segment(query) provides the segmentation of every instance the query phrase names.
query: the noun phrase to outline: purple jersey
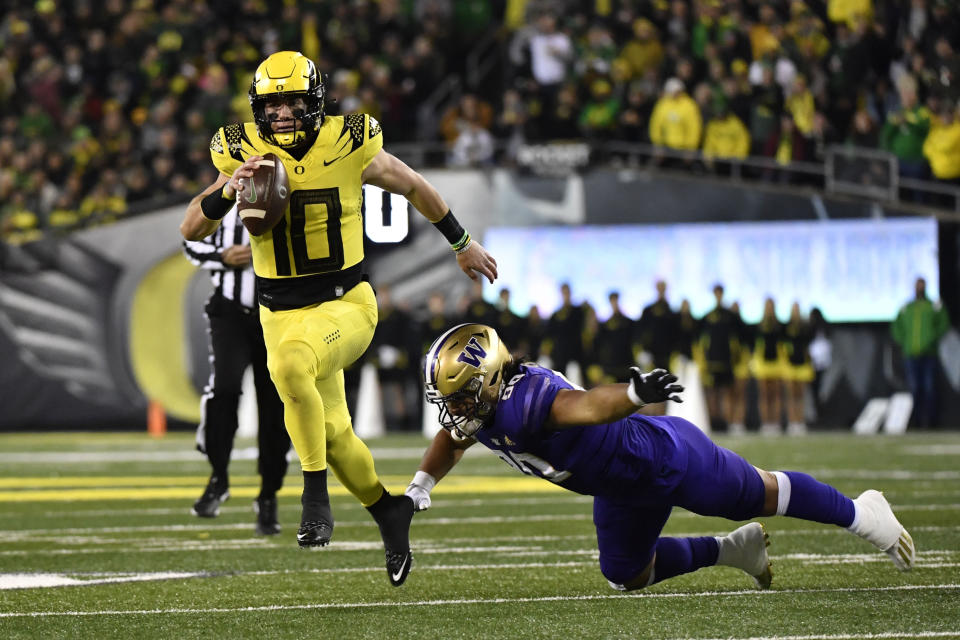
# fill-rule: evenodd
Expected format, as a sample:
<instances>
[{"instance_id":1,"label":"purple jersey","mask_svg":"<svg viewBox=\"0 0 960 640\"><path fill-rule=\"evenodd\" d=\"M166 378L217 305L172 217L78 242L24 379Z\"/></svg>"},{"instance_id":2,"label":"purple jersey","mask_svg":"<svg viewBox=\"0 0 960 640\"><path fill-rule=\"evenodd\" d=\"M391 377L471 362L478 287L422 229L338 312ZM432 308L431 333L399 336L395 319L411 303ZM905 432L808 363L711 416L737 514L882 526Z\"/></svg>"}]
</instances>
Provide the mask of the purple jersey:
<instances>
[{"instance_id":1,"label":"purple jersey","mask_svg":"<svg viewBox=\"0 0 960 640\"><path fill-rule=\"evenodd\" d=\"M504 461L524 473L538 476L585 495L622 497L644 502L646 497L655 502L672 491L682 478L687 465L687 452L669 419L635 415L608 424L577 427L556 431L544 428L558 390L576 388L557 372L528 363L521 365L518 373L506 384L497 407L493 423L479 430L473 437L497 453Z\"/></svg>"}]
</instances>

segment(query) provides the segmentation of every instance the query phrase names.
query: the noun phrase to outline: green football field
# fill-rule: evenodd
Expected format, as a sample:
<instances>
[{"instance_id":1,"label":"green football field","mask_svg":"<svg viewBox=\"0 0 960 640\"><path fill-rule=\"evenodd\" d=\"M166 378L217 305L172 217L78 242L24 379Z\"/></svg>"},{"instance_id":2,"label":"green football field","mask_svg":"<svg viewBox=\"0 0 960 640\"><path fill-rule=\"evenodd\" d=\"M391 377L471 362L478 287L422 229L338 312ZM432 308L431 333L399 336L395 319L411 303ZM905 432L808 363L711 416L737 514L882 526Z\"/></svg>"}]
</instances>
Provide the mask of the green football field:
<instances>
[{"instance_id":1,"label":"green football field","mask_svg":"<svg viewBox=\"0 0 960 640\"><path fill-rule=\"evenodd\" d=\"M258 485L251 441L238 441L232 468L232 496L215 520L199 520L188 511L206 483L207 462L192 449L192 434L174 433L156 441L143 434L0 434L0 638L420 638L776 638L811 639L960 637L960 433L863 438L836 434L801 437L717 439L763 468L805 470L852 496L868 488L882 489L915 539L919 555L914 571L903 574L865 542L837 528L784 518L762 518L770 534L774 579L772 591L755 591L747 575L730 568L709 568L625 595L611 590L598 570L590 500L520 475L478 445L435 491L433 508L415 517L411 532L415 566L404 587L389 586L378 532L369 515L337 484L331 486L336 523L333 543L323 551L301 552L295 542L301 481L294 461L280 500L281 535L267 539L254 536L251 505ZM380 475L391 490L403 491L428 441L418 436L393 436L370 442ZM666 528L668 535L721 535L737 524L676 510Z\"/></svg>"}]
</instances>

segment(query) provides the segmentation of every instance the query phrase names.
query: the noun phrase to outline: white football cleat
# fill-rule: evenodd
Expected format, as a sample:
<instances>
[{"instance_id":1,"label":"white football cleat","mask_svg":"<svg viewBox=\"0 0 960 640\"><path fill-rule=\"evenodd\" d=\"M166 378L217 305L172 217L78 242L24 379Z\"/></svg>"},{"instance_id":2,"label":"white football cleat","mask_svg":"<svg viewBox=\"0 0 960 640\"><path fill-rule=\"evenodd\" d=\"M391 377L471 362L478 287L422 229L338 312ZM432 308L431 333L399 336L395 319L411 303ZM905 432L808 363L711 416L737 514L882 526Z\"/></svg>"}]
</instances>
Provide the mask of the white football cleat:
<instances>
[{"instance_id":1,"label":"white football cleat","mask_svg":"<svg viewBox=\"0 0 960 640\"><path fill-rule=\"evenodd\" d=\"M856 519L848 530L869 542L889 555L897 569L909 572L915 561L915 547L911 536L895 516L888 502L881 492L874 490L867 490L854 500L856 508Z\"/></svg>"},{"instance_id":2,"label":"white football cleat","mask_svg":"<svg viewBox=\"0 0 960 640\"><path fill-rule=\"evenodd\" d=\"M772 580L772 569L767 550L769 544L769 537L761 523L754 522L740 527L727 535L717 538L719 546L717 565L736 567L744 571L752 577L758 589L765 590L770 588Z\"/></svg>"}]
</instances>

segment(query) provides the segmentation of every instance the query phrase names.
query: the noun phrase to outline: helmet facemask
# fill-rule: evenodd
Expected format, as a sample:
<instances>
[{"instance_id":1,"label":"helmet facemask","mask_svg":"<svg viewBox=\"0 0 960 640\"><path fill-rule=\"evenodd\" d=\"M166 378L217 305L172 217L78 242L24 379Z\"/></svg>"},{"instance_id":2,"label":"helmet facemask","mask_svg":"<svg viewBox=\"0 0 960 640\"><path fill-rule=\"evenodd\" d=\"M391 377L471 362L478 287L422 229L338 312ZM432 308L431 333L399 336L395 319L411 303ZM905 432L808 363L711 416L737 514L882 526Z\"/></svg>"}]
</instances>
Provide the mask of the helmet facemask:
<instances>
[{"instance_id":1,"label":"helmet facemask","mask_svg":"<svg viewBox=\"0 0 960 640\"><path fill-rule=\"evenodd\" d=\"M299 53L283 51L269 56L257 69L249 91L249 98L256 126L261 137L269 143L282 148L297 147L322 125L325 90L322 79L313 62ZM266 116L266 105L273 101L283 101L289 104L299 98L303 100L303 109L293 109L293 117L301 123L291 131L273 132L272 123L278 118Z\"/></svg>"},{"instance_id":2,"label":"helmet facemask","mask_svg":"<svg viewBox=\"0 0 960 640\"><path fill-rule=\"evenodd\" d=\"M465 439L473 436L492 419L494 407L492 403L484 401L481 397L483 382L481 377L475 377L459 391L434 399L427 399L440 407L440 422L442 427L447 430L458 439Z\"/></svg>"}]
</instances>

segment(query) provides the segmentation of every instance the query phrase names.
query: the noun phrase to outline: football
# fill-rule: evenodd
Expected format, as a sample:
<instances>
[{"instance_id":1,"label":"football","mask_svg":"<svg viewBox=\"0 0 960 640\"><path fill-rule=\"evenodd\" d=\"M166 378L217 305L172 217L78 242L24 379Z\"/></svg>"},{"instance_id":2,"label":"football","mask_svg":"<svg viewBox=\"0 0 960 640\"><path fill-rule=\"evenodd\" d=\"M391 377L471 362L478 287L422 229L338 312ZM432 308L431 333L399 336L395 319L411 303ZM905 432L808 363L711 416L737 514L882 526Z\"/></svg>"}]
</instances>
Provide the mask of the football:
<instances>
[{"instance_id":1,"label":"football","mask_svg":"<svg viewBox=\"0 0 960 640\"><path fill-rule=\"evenodd\" d=\"M238 195L237 207L240 218L250 234L256 236L270 232L284 215L290 198L290 190L288 178L284 165L274 153L268 153L260 160L252 178L240 178L244 188Z\"/></svg>"}]
</instances>

